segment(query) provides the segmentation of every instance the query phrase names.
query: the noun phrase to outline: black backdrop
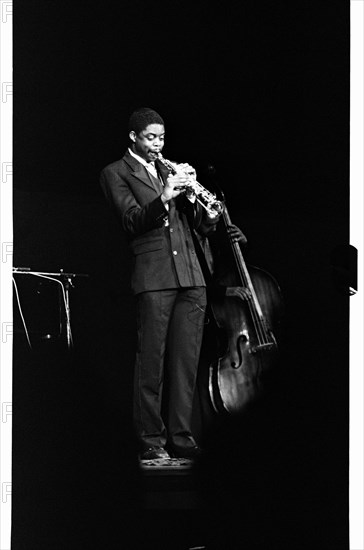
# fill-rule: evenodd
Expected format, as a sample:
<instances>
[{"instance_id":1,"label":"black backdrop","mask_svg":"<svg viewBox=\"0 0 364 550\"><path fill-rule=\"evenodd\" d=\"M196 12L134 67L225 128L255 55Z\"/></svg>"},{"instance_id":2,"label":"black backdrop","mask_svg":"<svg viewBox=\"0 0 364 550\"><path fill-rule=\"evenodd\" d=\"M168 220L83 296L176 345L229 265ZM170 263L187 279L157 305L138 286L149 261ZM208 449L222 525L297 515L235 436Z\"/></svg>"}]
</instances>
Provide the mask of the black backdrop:
<instances>
[{"instance_id":1,"label":"black backdrop","mask_svg":"<svg viewBox=\"0 0 364 550\"><path fill-rule=\"evenodd\" d=\"M165 157L194 165L201 174L209 163L215 166L234 220L248 236L247 261L268 270L279 282L285 301L286 403L285 417L290 417L294 426L303 426L296 457L308 483L297 499L297 517L305 517L305 543L319 548L345 548L347 544L348 421L348 295L338 286L332 259L336 249L349 243L349 3L237 2L216 6L206 1L158 3L137 1L96 3L17 0L14 11L14 264L48 272L58 270L89 274L88 279L77 279L70 295L75 351L70 362L60 345L38 343L30 354L23 333L14 334L14 452L13 549L85 547L90 532L96 548L101 547L100 539L119 525L117 510L137 494L138 478L133 462L124 451L134 440L128 430L132 361L134 350L134 317L124 239L107 208L98 183L100 169L122 156L127 144L126 126L129 113L137 106L151 106L161 113L166 123ZM123 466L137 487L128 494L117 457L124 456ZM102 513L96 532L93 518ZM26 302L29 289L20 296Z\"/></svg>"}]
</instances>

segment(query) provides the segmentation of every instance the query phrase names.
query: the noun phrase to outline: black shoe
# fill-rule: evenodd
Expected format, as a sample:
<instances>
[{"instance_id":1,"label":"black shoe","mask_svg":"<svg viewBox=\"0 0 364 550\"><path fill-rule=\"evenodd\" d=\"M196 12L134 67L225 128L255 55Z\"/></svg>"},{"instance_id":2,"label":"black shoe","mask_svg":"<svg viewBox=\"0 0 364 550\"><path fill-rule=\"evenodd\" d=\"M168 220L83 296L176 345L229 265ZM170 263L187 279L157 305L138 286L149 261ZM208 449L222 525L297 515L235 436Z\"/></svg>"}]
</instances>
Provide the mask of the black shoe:
<instances>
[{"instance_id":1,"label":"black shoe","mask_svg":"<svg viewBox=\"0 0 364 550\"><path fill-rule=\"evenodd\" d=\"M202 453L202 452L201 448L196 445L197 446L182 448L174 449L173 452L173 456L176 458L180 458L195 459L200 457Z\"/></svg>"},{"instance_id":2,"label":"black shoe","mask_svg":"<svg viewBox=\"0 0 364 550\"><path fill-rule=\"evenodd\" d=\"M151 447L140 453L140 459L142 460L159 459L166 459L170 458L170 456L167 451L163 448L159 447Z\"/></svg>"}]
</instances>

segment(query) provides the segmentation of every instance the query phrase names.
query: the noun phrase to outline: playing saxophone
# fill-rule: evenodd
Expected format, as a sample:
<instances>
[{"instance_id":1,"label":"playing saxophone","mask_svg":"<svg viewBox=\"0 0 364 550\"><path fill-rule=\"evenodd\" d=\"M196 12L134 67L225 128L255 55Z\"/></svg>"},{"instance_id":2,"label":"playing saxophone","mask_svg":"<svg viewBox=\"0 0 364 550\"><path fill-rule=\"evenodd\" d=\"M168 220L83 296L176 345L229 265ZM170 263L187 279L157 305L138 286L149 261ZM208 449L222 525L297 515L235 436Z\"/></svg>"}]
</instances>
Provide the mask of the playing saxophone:
<instances>
[{"instance_id":1,"label":"playing saxophone","mask_svg":"<svg viewBox=\"0 0 364 550\"><path fill-rule=\"evenodd\" d=\"M210 192L199 183L196 181L195 174L186 171L177 164L170 161L164 158L161 153L157 153L157 158L169 169L172 174L183 173L188 179L186 186L187 189L191 189L195 195L197 200L207 211L211 217L215 217L221 213L223 209L223 203L217 200L214 194Z\"/></svg>"}]
</instances>

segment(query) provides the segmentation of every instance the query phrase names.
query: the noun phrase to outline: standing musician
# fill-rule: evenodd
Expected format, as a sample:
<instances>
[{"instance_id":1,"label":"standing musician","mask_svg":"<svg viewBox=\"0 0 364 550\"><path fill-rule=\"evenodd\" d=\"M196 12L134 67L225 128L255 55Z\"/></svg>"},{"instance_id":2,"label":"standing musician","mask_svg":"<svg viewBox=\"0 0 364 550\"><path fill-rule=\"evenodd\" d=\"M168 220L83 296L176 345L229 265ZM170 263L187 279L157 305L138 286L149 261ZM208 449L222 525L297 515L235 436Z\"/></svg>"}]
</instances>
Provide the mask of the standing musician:
<instances>
[{"instance_id":1,"label":"standing musician","mask_svg":"<svg viewBox=\"0 0 364 550\"><path fill-rule=\"evenodd\" d=\"M134 423L140 446L140 459L177 457L196 458L201 452L191 431L192 407L205 318L206 296L206 284L194 245L195 231L202 235L213 232L220 214L211 217L196 198L196 194L185 188L195 170L187 164L178 165L178 170L172 173L159 158L164 145L165 131L164 121L157 112L149 108L140 108L132 113L129 120L130 145L123 158L105 167L101 173L100 182L105 195L115 212L128 238L132 256L132 290L135 295L138 339L134 375Z\"/></svg>"}]
</instances>

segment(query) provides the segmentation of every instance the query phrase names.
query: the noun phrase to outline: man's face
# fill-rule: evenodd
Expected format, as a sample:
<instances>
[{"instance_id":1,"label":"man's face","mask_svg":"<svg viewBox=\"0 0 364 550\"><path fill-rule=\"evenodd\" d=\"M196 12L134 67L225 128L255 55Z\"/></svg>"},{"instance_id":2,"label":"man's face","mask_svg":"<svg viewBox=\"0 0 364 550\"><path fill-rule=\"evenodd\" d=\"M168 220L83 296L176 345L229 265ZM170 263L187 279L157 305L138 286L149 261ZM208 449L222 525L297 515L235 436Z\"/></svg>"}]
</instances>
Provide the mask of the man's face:
<instances>
[{"instance_id":1,"label":"man's face","mask_svg":"<svg viewBox=\"0 0 364 550\"><path fill-rule=\"evenodd\" d=\"M133 131L130 132L129 136L133 143L132 147L132 151L148 162L154 161L157 157L157 153L163 150L165 130L163 125L157 124L150 124L138 134Z\"/></svg>"}]
</instances>

